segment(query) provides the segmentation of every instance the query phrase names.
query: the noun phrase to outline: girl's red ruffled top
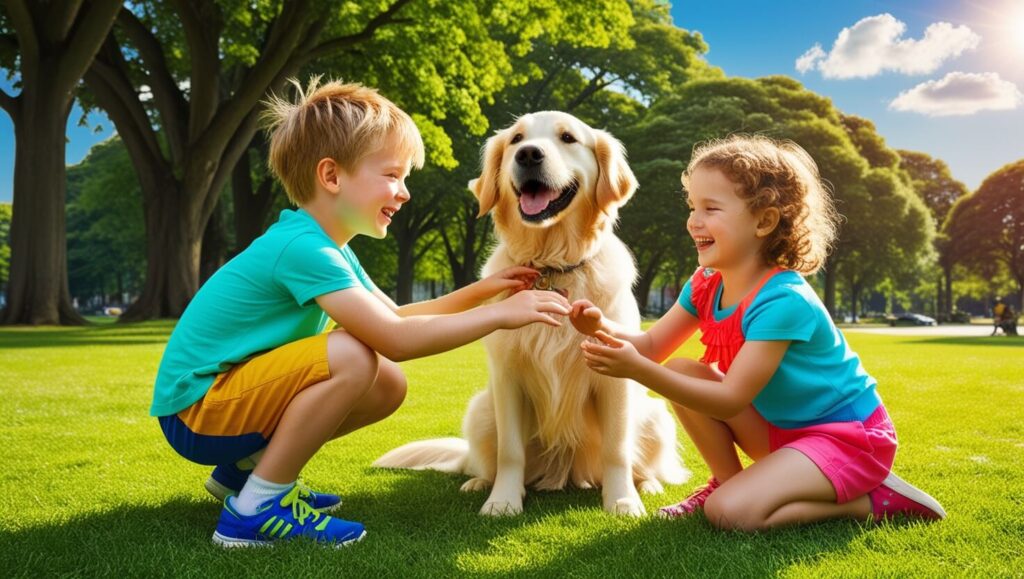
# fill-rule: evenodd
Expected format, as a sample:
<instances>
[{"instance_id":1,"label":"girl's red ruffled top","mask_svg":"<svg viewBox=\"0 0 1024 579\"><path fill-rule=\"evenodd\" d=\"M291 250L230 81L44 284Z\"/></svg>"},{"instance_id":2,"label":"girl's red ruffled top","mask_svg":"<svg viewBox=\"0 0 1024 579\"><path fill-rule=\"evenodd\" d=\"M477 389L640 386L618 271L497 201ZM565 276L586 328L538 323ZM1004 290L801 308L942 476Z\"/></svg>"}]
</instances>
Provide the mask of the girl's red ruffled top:
<instances>
[{"instance_id":1,"label":"girl's red ruffled top","mask_svg":"<svg viewBox=\"0 0 1024 579\"><path fill-rule=\"evenodd\" d=\"M721 273L709 268L699 267L691 279L691 300L697 312L700 323L701 341L706 348L700 361L708 365L717 362L719 371L726 373L745 340L742 330L742 321L744 312L756 297L759 291L770 278L783 270L777 267L768 272L738 305L731 315L720 321L716 321L714 315L716 294L722 281Z\"/></svg>"}]
</instances>

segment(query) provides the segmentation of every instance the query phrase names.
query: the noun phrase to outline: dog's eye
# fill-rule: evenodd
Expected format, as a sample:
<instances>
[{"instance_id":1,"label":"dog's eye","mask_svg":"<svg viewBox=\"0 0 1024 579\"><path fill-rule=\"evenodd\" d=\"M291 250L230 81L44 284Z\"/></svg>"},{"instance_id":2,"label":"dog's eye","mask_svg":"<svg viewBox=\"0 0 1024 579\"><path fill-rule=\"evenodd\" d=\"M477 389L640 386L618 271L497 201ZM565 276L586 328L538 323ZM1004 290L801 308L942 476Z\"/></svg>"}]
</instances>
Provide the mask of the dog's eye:
<instances>
[{"instance_id":1,"label":"dog's eye","mask_svg":"<svg viewBox=\"0 0 1024 579\"><path fill-rule=\"evenodd\" d=\"M569 144L577 142L577 139L571 134L567 132L563 132L561 136L562 142Z\"/></svg>"},{"instance_id":2,"label":"dog's eye","mask_svg":"<svg viewBox=\"0 0 1024 579\"><path fill-rule=\"evenodd\" d=\"M518 143L523 140L523 135L520 133L516 133L511 140L511 144L515 144Z\"/></svg>"}]
</instances>

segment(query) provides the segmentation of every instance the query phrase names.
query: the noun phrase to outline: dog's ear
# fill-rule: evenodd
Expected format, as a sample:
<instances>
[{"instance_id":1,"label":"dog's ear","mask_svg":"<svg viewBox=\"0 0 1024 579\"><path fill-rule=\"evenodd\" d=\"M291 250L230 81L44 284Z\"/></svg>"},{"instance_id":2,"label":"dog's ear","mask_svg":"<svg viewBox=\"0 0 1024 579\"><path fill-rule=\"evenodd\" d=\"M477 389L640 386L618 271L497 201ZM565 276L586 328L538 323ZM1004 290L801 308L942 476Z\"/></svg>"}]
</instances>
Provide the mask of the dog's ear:
<instances>
[{"instance_id":1,"label":"dog's ear","mask_svg":"<svg viewBox=\"0 0 1024 579\"><path fill-rule=\"evenodd\" d=\"M601 210L612 205L622 205L632 196L638 185L635 177L627 162L623 144L605 131L595 129L595 154L599 170L599 175L596 192L598 206Z\"/></svg>"},{"instance_id":2,"label":"dog's ear","mask_svg":"<svg viewBox=\"0 0 1024 579\"><path fill-rule=\"evenodd\" d=\"M468 186L478 200L479 206L478 218L482 217L488 213L497 202L499 194L499 179L504 152L507 145L508 129L499 132L489 138L484 148L482 159L482 169L480 177L470 181Z\"/></svg>"}]
</instances>

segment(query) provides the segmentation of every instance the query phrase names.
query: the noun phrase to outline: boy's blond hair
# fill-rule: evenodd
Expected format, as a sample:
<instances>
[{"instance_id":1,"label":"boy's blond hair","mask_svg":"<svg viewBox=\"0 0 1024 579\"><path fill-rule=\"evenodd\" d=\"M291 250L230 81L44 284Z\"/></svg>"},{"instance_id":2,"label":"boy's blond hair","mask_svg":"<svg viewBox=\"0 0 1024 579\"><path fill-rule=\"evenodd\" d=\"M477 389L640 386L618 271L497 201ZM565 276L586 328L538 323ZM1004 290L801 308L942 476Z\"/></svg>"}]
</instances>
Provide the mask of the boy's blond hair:
<instances>
[{"instance_id":1,"label":"boy's blond hair","mask_svg":"<svg viewBox=\"0 0 1024 579\"><path fill-rule=\"evenodd\" d=\"M314 195L316 166L324 158L334 159L345 171L352 172L363 158L388 146L393 147L417 168L423 167L424 147L419 131L410 116L375 90L358 84L330 81L320 85L320 76L314 76L304 90L296 79L288 80L296 88L297 96L294 102L273 94L265 103L266 108L262 116L264 124L270 134L269 167L282 183L290 200L298 206L312 201Z\"/></svg>"},{"instance_id":2,"label":"boy's blond hair","mask_svg":"<svg viewBox=\"0 0 1024 579\"><path fill-rule=\"evenodd\" d=\"M811 275L822 267L836 238L839 218L829 191L821 181L816 163L805 150L791 141L777 141L761 136L734 135L728 138L710 141L696 147L682 179L684 188L688 187L689 178L697 168L720 170L736 187L737 194L746 201L748 208L752 211L774 206L780 213L779 223L766 239L761 254L767 263Z\"/></svg>"}]
</instances>

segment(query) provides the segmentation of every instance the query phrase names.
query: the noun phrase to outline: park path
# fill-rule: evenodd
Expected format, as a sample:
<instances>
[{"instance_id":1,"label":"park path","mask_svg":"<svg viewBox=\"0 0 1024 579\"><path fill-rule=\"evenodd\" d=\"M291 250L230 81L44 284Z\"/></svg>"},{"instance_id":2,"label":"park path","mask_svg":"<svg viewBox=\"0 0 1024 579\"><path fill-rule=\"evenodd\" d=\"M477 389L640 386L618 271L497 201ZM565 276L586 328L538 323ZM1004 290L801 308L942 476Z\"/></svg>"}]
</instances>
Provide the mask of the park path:
<instances>
[{"instance_id":1,"label":"park path","mask_svg":"<svg viewBox=\"0 0 1024 579\"><path fill-rule=\"evenodd\" d=\"M923 326L893 327L881 327L859 328L847 326L842 327L843 332L851 332L892 335L948 337L980 337L992 335L992 325L969 324L955 324L953 325Z\"/></svg>"}]
</instances>

